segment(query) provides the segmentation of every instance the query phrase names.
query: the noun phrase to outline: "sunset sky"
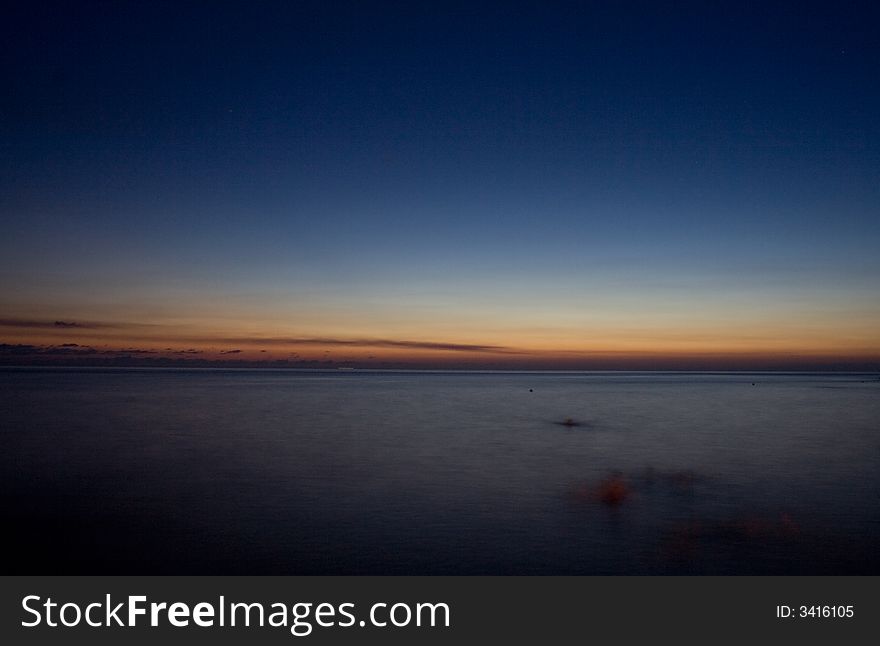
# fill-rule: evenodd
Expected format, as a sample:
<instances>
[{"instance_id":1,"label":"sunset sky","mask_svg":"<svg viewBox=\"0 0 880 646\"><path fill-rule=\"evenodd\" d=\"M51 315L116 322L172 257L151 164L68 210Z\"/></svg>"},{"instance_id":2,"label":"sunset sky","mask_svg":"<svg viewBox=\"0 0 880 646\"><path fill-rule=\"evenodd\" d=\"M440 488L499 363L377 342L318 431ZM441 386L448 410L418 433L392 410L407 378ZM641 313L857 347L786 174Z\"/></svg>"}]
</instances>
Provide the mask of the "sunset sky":
<instances>
[{"instance_id":1,"label":"sunset sky","mask_svg":"<svg viewBox=\"0 0 880 646\"><path fill-rule=\"evenodd\" d=\"M0 44L4 99L0 107L0 364L164 359L370 366L570 368L879 368L880 349L880 12L868 3L744 8L738 3L617 3L436 3L241 3L21 3L6 14Z\"/></svg>"}]
</instances>

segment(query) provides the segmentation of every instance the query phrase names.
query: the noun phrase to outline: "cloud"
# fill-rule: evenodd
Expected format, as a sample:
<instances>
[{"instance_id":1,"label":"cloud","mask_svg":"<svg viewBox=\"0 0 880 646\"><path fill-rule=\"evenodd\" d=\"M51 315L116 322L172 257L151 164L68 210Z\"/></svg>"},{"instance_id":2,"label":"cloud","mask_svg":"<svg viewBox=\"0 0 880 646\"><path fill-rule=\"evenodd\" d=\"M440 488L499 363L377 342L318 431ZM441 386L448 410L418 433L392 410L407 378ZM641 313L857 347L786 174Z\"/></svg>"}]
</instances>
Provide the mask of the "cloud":
<instances>
[{"instance_id":1,"label":"cloud","mask_svg":"<svg viewBox=\"0 0 880 646\"><path fill-rule=\"evenodd\" d=\"M40 352L41 348L38 346L27 344L16 344L0 343L0 354L5 355L17 355L21 354L25 355L34 354Z\"/></svg>"},{"instance_id":2,"label":"cloud","mask_svg":"<svg viewBox=\"0 0 880 646\"><path fill-rule=\"evenodd\" d=\"M63 344L59 345L47 346L42 351L47 354L94 354L99 352L94 348L89 346L85 346L77 344Z\"/></svg>"},{"instance_id":3,"label":"cloud","mask_svg":"<svg viewBox=\"0 0 880 646\"><path fill-rule=\"evenodd\" d=\"M0 346L0 355L14 355L18 356L35 355L93 355L98 353L97 349L87 346L81 346L77 344L71 344L51 345L47 346L26 344L12 344L2 343Z\"/></svg>"},{"instance_id":4,"label":"cloud","mask_svg":"<svg viewBox=\"0 0 880 646\"><path fill-rule=\"evenodd\" d=\"M100 329L124 327L125 324L105 322L56 320L52 321L48 320L38 320L14 318L0 318L0 327L8 327L38 329Z\"/></svg>"},{"instance_id":5,"label":"cloud","mask_svg":"<svg viewBox=\"0 0 880 646\"><path fill-rule=\"evenodd\" d=\"M251 345L266 345L383 348L490 354L523 354L523 351L508 347L496 345L407 340L408 339L358 338L353 339L329 337L285 337L251 338L245 337L215 338L194 338L171 334L161 336L166 343L180 342L204 344L208 345L219 343L234 345L244 344ZM0 327L9 327L39 329L80 329L84 330L97 329L157 327L138 323L90 321L54 320L38 320L18 318L0 318ZM223 354L234 354L242 351L224 351ZM158 338L152 334L141 339Z\"/></svg>"},{"instance_id":6,"label":"cloud","mask_svg":"<svg viewBox=\"0 0 880 646\"><path fill-rule=\"evenodd\" d=\"M242 352L242 350L238 349L232 349L234 350L229 350L221 351L220 354L237 354Z\"/></svg>"},{"instance_id":7,"label":"cloud","mask_svg":"<svg viewBox=\"0 0 880 646\"><path fill-rule=\"evenodd\" d=\"M505 346L481 344L449 343L445 342L381 339L346 339L323 337L285 337L263 338L245 338L238 337L215 340L222 343L250 344L261 345L295 345L357 347L386 348L399 348L459 352L505 354L517 354L521 352Z\"/></svg>"}]
</instances>

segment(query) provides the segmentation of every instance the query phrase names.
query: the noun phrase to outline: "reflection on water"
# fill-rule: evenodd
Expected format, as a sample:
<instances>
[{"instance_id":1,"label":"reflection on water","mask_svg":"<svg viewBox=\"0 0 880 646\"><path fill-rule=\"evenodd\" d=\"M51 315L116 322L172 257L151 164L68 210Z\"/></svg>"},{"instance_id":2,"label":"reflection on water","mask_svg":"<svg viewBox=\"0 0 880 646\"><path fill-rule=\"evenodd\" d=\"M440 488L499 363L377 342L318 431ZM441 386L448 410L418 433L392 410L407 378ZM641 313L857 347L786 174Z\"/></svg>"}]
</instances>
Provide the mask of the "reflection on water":
<instances>
[{"instance_id":1,"label":"reflection on water","mask_svg":"<svg viewBox=\"0 0 880 646\"><path fill-rule=\"evenodd\" d=\"M876 375L625 373L297 373L277 371L0 369L0 494L14 549L7 552L3 573L380 573L627 574L880 573L880 383Z\"/></svg>"}]
</instances>

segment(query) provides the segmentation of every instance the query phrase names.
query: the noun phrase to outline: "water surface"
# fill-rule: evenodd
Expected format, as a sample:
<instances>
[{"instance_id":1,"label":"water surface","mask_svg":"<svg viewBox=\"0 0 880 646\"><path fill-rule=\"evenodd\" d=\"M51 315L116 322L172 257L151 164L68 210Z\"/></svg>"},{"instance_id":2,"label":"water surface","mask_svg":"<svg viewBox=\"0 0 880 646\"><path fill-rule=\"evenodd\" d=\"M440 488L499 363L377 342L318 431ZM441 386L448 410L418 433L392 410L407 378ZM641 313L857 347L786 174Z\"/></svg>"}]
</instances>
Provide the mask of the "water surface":
<instances>
[{"instance_id":1,"label":"water surface","mask_svg":"<svg viewBox=\"0 0 880 646\"><path fill-rule=\"evenodd\" d=\"M503 574L880 574L880 380L876 374L526 373L291 372L287 371L52 369L0 369L0 491L11 548L6 552L3 573Z\"/></svg>"}]
</instances>

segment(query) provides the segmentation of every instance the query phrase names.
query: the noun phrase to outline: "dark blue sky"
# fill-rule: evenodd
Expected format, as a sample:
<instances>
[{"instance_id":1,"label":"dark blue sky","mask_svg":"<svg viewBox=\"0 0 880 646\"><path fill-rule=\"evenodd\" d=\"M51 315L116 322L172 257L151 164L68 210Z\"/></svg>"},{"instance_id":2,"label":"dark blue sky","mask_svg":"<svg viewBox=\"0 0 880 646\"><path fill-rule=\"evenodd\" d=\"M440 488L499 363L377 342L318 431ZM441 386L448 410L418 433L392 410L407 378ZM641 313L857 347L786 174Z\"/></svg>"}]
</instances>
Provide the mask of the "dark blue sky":
<instances>
[{"instance_id":1,"label":"dark blue sky","mask_svg":"<svg viewBox=\"0 0 880 646\"><path fill-rule=\"evenodd\" d=\"M849 349L875 350L880 256L880 44L876 31L880 11L870 3L580 3L162 3L18 3L5 15L1 51L5 97L0 109L1 304L23 315L141 318L161 305L160 319L264 321L308 332L329 326L344 335L360 332L484 340L496 334L545 347L615 347L606 330L641 325L620 347L667 347L680 314L720 348L749 346L727 337L731 314L767 331L754 346L766 350L780 334L828 350L843 321ZM231 302L229 314L210 308L219 296Z\"/></svg>"}]
</instances>

